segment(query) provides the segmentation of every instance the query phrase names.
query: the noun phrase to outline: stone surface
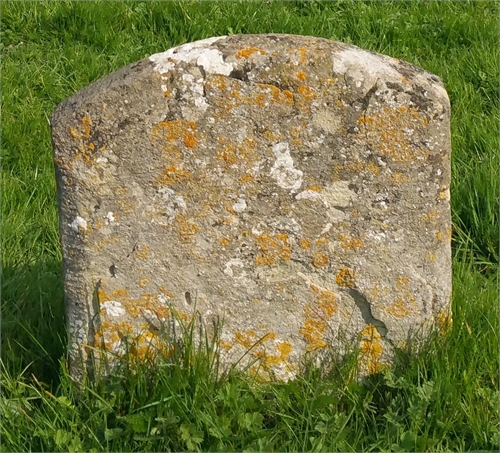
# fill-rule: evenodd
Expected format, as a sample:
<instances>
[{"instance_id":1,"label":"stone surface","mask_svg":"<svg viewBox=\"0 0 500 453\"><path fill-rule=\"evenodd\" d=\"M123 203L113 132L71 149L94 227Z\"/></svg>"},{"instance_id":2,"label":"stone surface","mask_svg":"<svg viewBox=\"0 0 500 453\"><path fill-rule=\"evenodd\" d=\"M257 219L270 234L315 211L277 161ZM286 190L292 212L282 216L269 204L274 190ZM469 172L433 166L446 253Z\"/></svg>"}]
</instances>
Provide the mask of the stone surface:
<instances>
[{"instance_id":1,"label":"stone surface","mask_svg":"<svg viewBox=\"0 0 500 453\"><path fill-rule=\"evenodd\" d=\"M303 356L316 353L318 360L331 346L341 351L350 340L360 346L360 371L369 374L389 362L394 348L433 328L443 328L449 315L451 284L450 162L449 99L439 78L407 63L348 45L317 38L288 35L242 35L212 38L171 49L124 68L90 85L59 105L51 118L59 198L67 314L71 338L72 374L82 376L89 350L102 348L117 354L124 352L123 339L134 337L139 344L134 353L142 357L150 344L156 345L158 330L172 322L172 308L186 321L197 311L207 327L217 318L225 320L219 347L225 363L260 359L260 375L282 379L293 377Z\"/></svg>"}]
</instances>

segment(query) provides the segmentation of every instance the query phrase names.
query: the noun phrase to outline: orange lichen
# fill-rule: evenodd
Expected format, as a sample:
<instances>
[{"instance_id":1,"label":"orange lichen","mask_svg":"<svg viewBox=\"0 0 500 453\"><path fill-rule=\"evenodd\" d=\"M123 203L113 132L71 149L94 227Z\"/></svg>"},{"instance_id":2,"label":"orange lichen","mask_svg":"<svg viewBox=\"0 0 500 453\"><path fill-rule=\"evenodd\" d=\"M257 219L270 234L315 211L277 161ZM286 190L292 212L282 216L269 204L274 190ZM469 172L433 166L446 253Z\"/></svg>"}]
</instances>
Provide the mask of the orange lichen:
<instances>
[{"instance_id":1,"label":"orange lichen","mask_svg":"<svg viewBox=\"0 0 500 453\"><path fill-rule=\"evenodd\" d=\"M70 127L70 128L69 132L72 138L77 139L88 139L90 136L91 131L91 127L90 127L92 123L91 118L85 115L82 119L80 128L78 129L75 127Z\"/></svg>"},{"instance_id":2,"label":"orange lichen","mask_svg":"<svg viewBox=\"0 0 500 453\"><path fill-rule=\"evenodd\" d=\"M148 258L150 252L150 248L146 245L138 245L135 251L135 257L138 258L145 260Z\"/></svg>"},{"instance_id":3,"label":"orange lichen","mask_svg":"<svg viewBox=\"0 0 500 453\"><path fill-rule=\"evenodd\" d=\"M436 209L433 209L425 214L423 217L426 222L429 222L435 225L437 223L439 216L439 215Z\"/></svg>"},{"instance_id":4,"label":"orange lichen","mask_svg":"<svg viewBox=\"0 0 500 453\"><path fill-rule=\"evenodd\" d=\"M254 176L250 174L245 174L240 178L240 182L243 183L250 181L252 181L254 178Z\"/></svg>"},{"instance_id":5,"label":"orange lichen","mask_svg":"<svg viewBox=\"0 0 500 453\"><path fill-rule=\"evenodd\" d=\"M223 137L219 137L219 141L221 145L216 154L216 157L224 162L225 169L228 169L237 164L239 169L244 172L249 172L256 161L255 146L255 140L247 137L240 143L235 142ZM253 179L252 175L248 173L241 178L246 178L246 180Z\"/></svg>"},{"instance_id":6,"label":"orange lichen","mask_svg":"<svg viewBox=\"0 0 500 453\"><path fill-rule=\"evenodd\" d=\"M435 254L427 250L426 253L426 259L425 257L426 262L435 262Z\"/></svg>"},{"instance_id":7,"label":"orange lichen","mask_svg":"<svg viewBox=\"0 0 500 453\"><path fill-rule=\"evenodd\" d=\"M299 245L303 250L307 250L311 247L311 243L310 239L306 238L303 238L299 240Z\"/></svg>"},{"instance_id":8,"label":"orange lichen","mask_svg":"<svg viewBox=\"0 0 500 453\"><path fill-rule=\"evenodd\" d=\"M394 184L398 184L405 183L408 181L408 176L402 173L398 172L394 172L392 175L392 181Z\"/></svg>"},{"instance_id":9,"label":"orange lichen","mask_svg":"<svg viewBox=\"0 0 500 453\"><path fill-rule=\"evenodd\" d=\"M257 52L261 54L261 55L265 55L268 53L264 50L256 47L249 47L251 48L242 49L237 52L236 57L236 58L240 59L247 58L253 54Z\"/></svg>"},{"instance_id":10,"label":"orange lichen","mask_svg":"<svg viewBox=\"0 0 500 453\"><path fill-rule=\"evenodd\" d=\"M181 214L178 214L175 219L176 226L179 234L179 241L183 244L191 243L196 233L200 231L200 228L185 216Z\"/></svg>"},{"instance_id":11,"label":"orange lichen","mask_svg":"<svg viewBox=\"0 0 500 453\"><path fill-rule=\"evenodd\" d=\"M337 310L334 293L326 289L321 288L311 282L310 287L312 291L316 296L316 304L306 304L304 311L304 323L299 331L304 337L308 344L306 348L309 351L313 351L319 348L325 348L329 346L324 340L324 335L329 326L328 322L330 321L333 315Z\"/></svg>"},{"instance_id":12,"label":"orange lichen","mask_svg":"<svg viewBox=\"0 0 500 453\"><path fill-rule=\"evenodd\" d=\"M304 337L308 343L306 350L310 352L320 348L327 348L327 343L322 339L325 331L328 326L324 321L320 320L310 319L305 319L303 326L298 330Z\"/></svg>"},{"instance_id":13,"label":"orange lichen","mask_svg":"<svg viewBox=\"0 0 500 453\"><path fill-rule=\"evenodd\" d=\"M227 351L231 350L233 348L233 344L230 343L222 339L220 340L219 341L219 346L223 349Z\"/></svg>"},{"instance_id":14,"label":"orange lichen","mask_svg":"<svg viewBox=\"0 0 500 453\"><path fill-rule=\"evenodd\" d=\"M390 313L395 317L399 319L406 317L411 313L411 311L406 305L403 299L402 298L398 298L389 306L384 310Z\"/></svg>"},{"instance_id":15,"label":"orange lichen","mask_svg":"<svg viewBox=\"0 0 500 453\"><path fill-rule=\"evenodd\" d=\"M236 332L234 336L234 342L242 346L247 349L251 348L255 345L256 341L256 332L253 330L247 330L247 331L243 333L239 332Z\"/></svg>"},{"instance_id":16,"label":"orange lichen","mask_svg":"<svg viewBox=\"0 0 500 453\"><path fill-rule=\"evenodd\" d=\"M347 268L341 268L336 275L336 282L339 286L351 288L355 286L355 271L351 269Z\"/></svg>"},{"instance_id":17,"label":"orange lichen","mask_svg":"<svg viewBox=\"0 0 500 453\"><path fill-rule=\"evenodd\" d=\"M180 169L176 166L170 166L164 170L162 174L157 178L157 181L160 185L169 187L184 180L192 178L192 174L191 172Z\"/></svg>"},{"instance_id":18,"label":"orange lichen","mask_svg":"<svg viewBox=\"0 0 500 453\"><path fill-rule=\"evenodd\" d=\"M296 72L296 76L299 80L304 81L308 78L307 77L305 73L306 72L301 71L297 73Z\"/></svg>"},{"instance_id":19,"label":"orange lichen","mask_svg":"<svg viewBox=\"0 0 500 453\"><path fill-rule=\"evenodd\" d=\"M301 64L307 62L307 58L306 56L309 51L307 48L299 48L297 49L300 55Z\"/></svg>"},{"instance_id":20,"label":"orange lichen","mask_svg":"<svg viewBox=\"0 0 500 453\"><path fill-rule=\"evenodd\" d=\"M311 259L311 263L314 267L319 268L321 268L329 264L329 258L323 253L319 252L315 252L312 257Z\"/></svg>"},{"instance_id":21,"label":"orange lichen","mask_svg":"<svg viewBox=\"0 0 500 453\"><path fill-rule=\"evenodd\" d=\"M447 228L444 232L442 231L437 231L436 233L436 237L438 241L444 240L448 242L451 241L452 235L452 230L451 228Z\"/></svg>"},{"instance_id":22,"label":"orange lichen","mask_svg":"<svg viewBox=\"0 0 500 453\"><path fill-rule=\"evenodd\" d=\"M346 235L340 235L338 240L339 240L341 247L345 250L358 250L358 251L363 249L363 241L358 237Z\"/></svg>"},{"instance_id":23,"label":"orange lichen","mask_svg":"<svg viewBox=\"0 0 500 453\"><path fill-rule=\"evenodd\" d=\"M229 244L230 240L224 237L220 239L220 243L224 246L227 246Z\"/></svg>"},{"instance_id":24,"label":"orange lichen","mask_svg":"<svg viewBox=\"0 0 500 453\"><path fill-rule=\"evenodd\" d=\"M287 342L281 342L275 346L279 353L278 355L274 355L260 354L264 359L263 363L264 367L268 369L272 367L287 361L288 357L293 349L291 344Z\"/></svg>"},{"instance_id":25,"label":"orange lichen","mask_svg":"<svg viewBox=\"0 0 500 453\"><path fill-rule=\"evenodd\" d=\"M282 134L279 133L277 134L274 132L267 129L262 134L267 140L272 141L278 141L282 139L283 138Z\"/></svg>"},{"instance_id":26,"label":"orange lichen","mask_svg":"<svg viewBox=\"0 0 500 453\"><path fill-rule=\"evenodd\" d=\"M278 234L274 237L272 237L267 234L263 234L256 237L256 244L260 249L261 251L254 260L257 265L271 265L276 263L280 259L284 261L290 260L291 256L291 250L288 235L286 234Z\"/></svg>"},{"instance_id":27,"label":"orange lichen","mask_svg":"<svg viewBox=\"0 0 500 453\"><path fill-rule=\"evenodd\" d=\"M150 283L151 281L149 277L144 276L140 278L138 282L138 287L139 285L142 289L143 288L147 287Z\"/></svg>"},{"instance_id":28,"label":"orange lichen","mask_svg":"<svg viewBox=\"0 0 500 453\"><path fill-rule=\"evenodd\" d=\"M368 161L360 160L356 159L348 163L347 166L351 171L358 173L366 173L374 175L378 175L380 172L380 167L372 162Z\"/></svg>"},{"instance_id":29,"label":"orange lichen","mask_svg":"<svg viewBox=\"0 0 500 453\"><path fill-rule=\"evenodd\" d=\"M182 144L187 148L195 147L198 143L199 135L196 131L196 122L183 120L175 120L166 122L164 121L159 123L152 128L152 133L153 139L157 138L166 141L163 148L163 151L168 152L172 152L181 158L181 153L172 146Z\"/></svg>"},{"instance_id":30,"label":"orange lichen","mask_svg":"<svg viewBox=\"0 0 500 453\"><path fill-rule=\"evenodd\" d=\"M363 355L363 363L367 365L369 375L379 371L381 366L380 357L383 351L382 338L376 327L372 324L368 324L361 333L361 351Z\"/></svg>"},{"instance_id":31,"label":"orange lichen","mask_svg":"<svg viewBox=\"0 0 500 453\"><path fill-rule=\"evenodd\" d=\"M310 102L317 97L317 95L314 90L310 88L305 85L299 85L297 89L297 93L301 95L308 104Z\"/></svg>"},{"instance_id":32,"label":"orange lichen","mask_svg":"<svg viewBox=\"0 0 500 453\"><path fill-rule=\"evenodd\" d=\"M371 116L363 116L358 119L358 124L362 126L359 135L359 139L364 141L367 137L370 143L378 147L386 155L392 157L394 161L413 163L421 160L425 162L430 154L428 149L414 145L411 141L411 136L414 129L420 129L427 126L427 118L422 116L418 109L411 107L404 107L394 108L385 107L380 111Z\"/></svg>"}]
</instances>

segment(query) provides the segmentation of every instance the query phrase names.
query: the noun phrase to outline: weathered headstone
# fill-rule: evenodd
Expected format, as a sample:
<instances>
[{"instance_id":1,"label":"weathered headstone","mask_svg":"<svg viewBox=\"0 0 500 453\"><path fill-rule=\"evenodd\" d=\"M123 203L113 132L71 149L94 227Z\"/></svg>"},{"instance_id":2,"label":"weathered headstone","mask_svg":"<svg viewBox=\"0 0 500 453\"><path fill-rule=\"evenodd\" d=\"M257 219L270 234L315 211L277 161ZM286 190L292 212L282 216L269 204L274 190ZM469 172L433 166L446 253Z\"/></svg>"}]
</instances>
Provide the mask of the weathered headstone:
<instances>
[{"instance_id":1,"label":"weathered headstone","mask_svg":"<svg viewBox=\"0 0 500 453\"><path fill-rule=\"evenodd\" d=\"M122 354L124 337L135 337L139 346L133 352L140 357L151 344L158 348L157 331L172 318L172 307L186 320L197 311L206 326L219 316L225 320L219 347L225 363L260 359L260 373L282 379L293 377L301 359L307 352L321 355L331 347L341 348L344 340L359 342L361 373L371 373L390 362L392 351L420 333L445 326L449 313L451 284L450 163L449 99L440 79L409 63L326 39L289 35L242 35L212 38L176 47L124 68L90 85L59 105L51 117L59 197L67 314L71 338L72 373L80 377L90 348Z\"/></svg>"}]
</instances>

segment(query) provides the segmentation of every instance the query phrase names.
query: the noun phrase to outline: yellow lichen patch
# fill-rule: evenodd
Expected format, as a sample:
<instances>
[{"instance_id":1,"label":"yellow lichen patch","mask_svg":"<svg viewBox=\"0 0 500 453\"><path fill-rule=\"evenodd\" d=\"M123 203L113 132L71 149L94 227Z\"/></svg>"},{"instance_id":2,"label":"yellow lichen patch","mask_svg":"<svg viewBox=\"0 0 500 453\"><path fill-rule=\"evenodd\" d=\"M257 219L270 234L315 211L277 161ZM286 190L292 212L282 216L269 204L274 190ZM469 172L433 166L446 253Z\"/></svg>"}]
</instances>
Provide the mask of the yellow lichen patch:
<instances>
[{"instance_id":1,"label":"yellow lichen patch","mask_svg":"<svg viewBox=\"0 0 500 453\"><path fill-rule=\"evenodd\" d=\"M309 87L305 85L301 85L297 87L297 92L300 96L301 94L302 100L303 102L308 104L312 102L313 100L317 98L317 95L315 91Z\"/></svg>"},{"instance_id":2,"label":"yellow lichen patch","mask_svg":"<svg viewBox=\"0 0 500 453\"><path fill-rule=\"evenodd\" d=\"M216 154L216 158L224 162L224 167L227 169L237 165L237 167L241 172L246 173L242 177L243 182L253 179L253 177L250 173L257 159L255 149L255 140L251 138L245 137L241 144L230 140L225 137L219 137L219 142L221 144Z\"/></svg>"},{"instance_id":3,"label":"yellow lichen patch","mask_svg":"<svg viewBox=\"0 0 500 453\"><path fill-rule=\"evenodd\" d=\"M310 239L306 238L303 238L299 240L299 245L303 250L307 250L311 247L311 243Z\"/></svg>"},{"instance_id":4,"label":"yellow lichen patch","mask_svg":"<svg viewBox=\"0 0 500 453\"><path fill-rule=\"evenodd\" d=\"M442 200L449 200L449 191L448 186L444 185L441 185L439 195L439 199Z\"/></svg>"},{"instance_id":5,"label":"yellow lichen patch","mask_svg":"<svg viewBox=\"0 0 500 453\"><path fill-rule=\"evenodd\" d=\"M307 76L304 71L301 71L297 73L296 74L297 79L302 80L300 81L305 81L307 78Z\"/></svg>"},{"instance_id":6,"label":"yellow lichen patch","mask_svg":"<svg viewBox=\"0 0 500 453\"><path fill-rule=\"evenodd\" d=\"M427 222L429 222L435 225L437 222L439 217L438 213L436 209L433 209L425 214L423 217L423 219Z\"/></svg>"},{"instance_id":7,"label":"yellow lichen patch","mask_svg":"<svg viewBox=\"0 0 500 453\"><path fill-rule=\"evenodd\" d=\"M322 238L318 238L315 243L317 246L321 246L329 243L329 239L326 237L320 237Z\"/></svg>"},{"instance_id":8,"label":"yellow lichen patch","mask_svg":"<svg viewBox=\"0 0 500 453\"><path fill-rule=\"evenodd\" d=\"M179 235L179 241L183 244L191 243L196 233L200 231L200 228L184 215L178 214L175 219L176 225Z\"/></svg>"},{"instance_id":9,"label":"yellow lichen patch","mask_svg":"<svg viewBox=\"0 0 500 453\"><path fill-rule=\"evenodd\" d=\"M187 148L195 147L198 143L199 139L199 135L196 131L196 124L194 121L178 120L173 120L175 121L161 122L152 127L152 133L153 139L157 138L166 141L163 150L172 152L180 157L180 153L172 146L182 144Z\"/></svg>"},{"instance_id":10,"label":"yellow lichen patch","mask_svg":"<svg viewBox=\"0 0 500 453\"><path fill-rule=\"evenodd\" d=\"M99 240L95 243L91 244L91 247L96 250L100 252L102 249L110 244L119 242L120 240L119 236L115 235L110 235L112 236L106 236Z\"/></svg>"},{"instance_id":11,"label":"yellow lichen patch","mask_svg":"<svg viewBox=\"0 0 500 453\"><path fill-rule=\"evenodd\" d=\"M144 276L140 278L138 282L138 287L139 285L142 289L143 288L147 287L150 283L151 281L149 277Z\"/></svg>"},{"instance_id":12,"label":"yellow lichen patch","mask_svg":"<svg viewBox=\"0 0 500 453\"><path fill-rule=\"evenodd\" d=\"M264 368L268 369L275 366L280 364L286 362L293 348L291 344L287 342L281 342L275 346L279 353L278 355L271 355L263 354L262 357L264 358L263 362Z\"/></svg>"},{"instance_id":13,"label":"yellow lichen patch","mask_svg":"<svg viewBox=\"0 0 500 453\"><path fill-rule=\"evenodd\" d=\"M339 286L343 287L347 287L351 288L355 286L355 271L352 269L346 268L342 268L337 272L336 277L336 282Z\"/></svg>"},{"instance_id":14,"label":"yellow lichen patch","mask_svg":"<svg viewBox=\"0 0 500 453\"><path fill-rule=\"evenodd\" d=\"M289 132L291 136L296 138L299 137L303 129L303 127L301 126L294 126L292 127L291 127Z\"/></svg>"},{"instance_id":15,"label":"yellow lichen patch","mask_svg":"<svg viewBox=\"0 0 500 453\"><path fill-rule=\"evenodd\" d=\"M224 237L220 239L220 243L224 246L227 246L230 242L230 240Z\"/></svg>"},{"instance_id":16,"label":"yellow lichen patch","mask_svg":"<svg viewBox=\"0 0 500 453\"><path fill-rule=\"evenodd\" d=\"M242 346L247 350L251 348L257 343L256 338L256 332L253 330L248 330L244 333L238 332L234 335L234 342Z\"/></svg>"},{"instance_id":17,"label":"yellow lichen patch","mask_svg":"<svg viewBox=\"0 0 500 453\"><path fill-rule=\"evenodd\" d=\"M297 49L300 55L301 64L302 63L306 63L307 61L307 55L309 51L307 48L299 48Z\"/></svg>"},{"instance_id":18,"label":"yellow lichen patch","mask_svg":"<svg viewBox=\"0 0 500 453\"><path fill-rule=\"evenodd\" d=\"M307 187L306 190L317 192L320 192L324 189L320 186L309 186L311 187Z\"/></svg>"},{"instance_id":19,"label":"yellow lichen patch","mask_svg":"<svg viewBox=\"0 0 500 453\"><path fill-rule=\"evenodd\" d=\"M248 182L253 180L254 178L254 176L250 174L246 174L242 176L239 181L242 183Z\"/></svg>"},{"instance_id":20,"label":"yellow lichen patch","mask_svg":"<svg viewBox=\"0 0 500 453\"><path fill-rule=\"evenodd\" d=\"M359 139L365 141L366 139L375 146L378 146L383 153L391 157L397 162L402 162L413 163L419 161L426 161L430 153L428 149L416 145L411 142L411 137L415 129L421 129L427 126L428 120L414 107L405 107L393 108L385 107L380 111L371 116L364 116L359 118L358 123L361 126L359 134Z\"/></svg>"},{"instance_id":21,"label":"yellow lichen patch","mask_svg":"<svg viewBox=\"0 0 500 453\"><path fill-rule=\"evenodd\" d=\"M314 267L318 268L321 268L329 264L329 259L324 253L320 252L315 252L312 257L311 259L311 263Z\"/></svg>"},{"instance_id":22,"label":"yellow lichen patch","mask_svg":"<svg viewBox=\"0 0 500 453\"><path fill-rule=\"evenodd\" d=\"M222 339L220 340L219 341L219 346L223 349L227 351L231 350L233 348L233 344L230 343Z\"/></svg>"},{"instance_id":23,"label":"yellow lichen patch","mask_svg":"<svg viewBox=\"0 0 500 453\"><path fill-rule=\"evenodd\" d=\"M288 90L282 90L275 86L274 85L258 83L257 85L266 92L262 98L259 94L254 98L255 104L261 107L265 107L266 103L292 105L294 96L293 97L293 93Z\"/></svg>"},{"instance_id":24,"label":"yellow lichen patch","mask_svg":"<svg viewBox=\"0 0 500 453\"><path fill-rule=\"evenodd\" d=\"M255 263L258 265L271 265L276 263L280 259L284 261L290 260L291 256L291 249L288 236L287 234L276 234L274 238L267 234L263 234L256 237L256 245L260 248L260 252L255 259Z\"/></svg>"},{"instance_id":25,"label":"yellow lichen patch","mask_svg":"<svg viewBox=\"0 0 500 453\"><path fill-rule=\"evenodd\" d=\"M404 276L399 276L396 280L393 291L389 293L386 291L385 295L395 294L395 298L391 304L383 307L383 311L399 319L414 315L418 315L418 306L415 298L410 289L410 281L408 277Z\"/></svg>"},{"instance_id":26,"label":"yellow lichen patch","mask_svg":"<svg viewBox=\"0 0 500 453\"><path fill-rule=\"evenodd\" d=\"M408 176L400 172L394 172L392 175L392 182L395 184L399 184L406 183L408 180Z\"/></svg>"},{"instance_id":27,"label":"yellow lichen patch","mask_svg":"<svg viewBox=\"0 0 500 453\"><path fill-rule=\"evenodd\" d=\"M322 348L326 348L328 345L323 339L324 333L328 326L323 320L305 319L303 326L298 330L304 337L308 344L306 350L309 352Z\"/></svg>"},{"instance_id":28,"label":"yellow lichen patch","mask_svg":"<svg viewBox=\"0 0 500 453\"><path fill-rule=\"evenodd\" d=\"M411 311L406 305L402 298L398 298L389 306L384 310L390 313L396 318L400 319L408 316L411 312Z\"/></svg>"},{"instance_id":29,"label":"yellow lichen patch","mask_svg":"<svg viewBox=\"0 0 500 453\"><path fill-rule=\"evenodd\" d=\"M184 180L192 178L192 173L188 171L184 171L183 169L180 169L176 166L170 166L164 170L162 174L156 179L158 183L163 186L169 187Z\"/></svg>"},{"instance_id":30,"label":"yellow lichen patch","mask_svg":"<svg viewBox=\"0 0 500 453\"><path fill-rule=\"evenodd\" d=\"M427 250L426 253L425 261L428 262L435 262L435 254Z\"/></svg>"},{"instance_id":31,"label":"yellow lichen patch","mask_svg":"<svg viewBox=\"0 0 500 453\"><path fill-rule=\"evenodd\" d=\"M256 47L249 47L251 48L247 48L239 50L236 55L236 58L241 59L247 58L253 54L258 52L262 55L266 55L268 53L264 50Z\"/></svg>"},{"instance_id":32,"label":"yellow lichen patch","mask_svg":"<svg viewBox=\"0 0 500 453\"><path fill-rule=\"evenodd\" d=\"M246 107L254 107L265 108L273 105L280 104L286 106L293 106L294 94L288 90L282 90L274 85L261 83L256 83L257 89L253 95L246 95L244 91L244 87L241 82L226 77L221 75L215 75L211 82L207 82L206 88L210 89L212 87L225 92L224 99L224 103L220 105L223 113L227 114L233 109L241 106Z\"/></svg>"},{"instance_id":33,"label":"yellow lichen patch","mask_svg":"<svg viewBox=\"0 0 500 453\"><path fill-rule=\"evenodd\" d=\"M330 325L328 323L337 309L335 301L335 294L327 289L321 288L311 282L310 287L312 291L316 296L316 302L314 305L309 303L305 305L304 314L304 322L299 331L304 337L308 344L307 351L313 351L320 348L325 348L329 346L324 340L324 335Z\"/></svg>"},{"instance_id":34,"label":"yellow lichen patch","mask_svg":"<svg viewBox=\"0 0 500 453\"><path fill-rule=\"evenodd\" d=\"M144 260L146 260L148 257L150 253L150 249L147 245L141 244L136 247L134 256L137 258Z\"/></svg>"},{"instance_id":35,"label":"yellow lichen patch","mask_svg":"<svg viewBox=\"0 0 500 453\"><path fill-rule=\"evenodd\" d=\"M380 357L383 351L382 338L376 327L372 324L368 324L361 333L361 351L363 355L362 362L367 366L369 374L377 373L380 369Z\"/></svg>"},{"instance_id":36,"label":"yellow lichen patch","mask_svg":"<svg viewBox=\"0 0 500 453\"><path fill-rule=\"evenodd\" d=\"M281 140L283 137L284 136L280 133L276 133L267 129L266 129L262 135L269 141L273 141L272 142Z\"/></svg>"},{"instance_id":37,"label":"yellow lichen patch","mask_svg":"<svg viewBox=\"0 0 500 453\"><path fill-rule=\"evenodd\" d=\"M70 127L70 128L69 132L72 138L77 139L88 139L90 136L91 130L91 126L92 122L90 117L86 116L84 116L81 122L81 126L78 128L74 127Z\"/></svg>"},{"instance_id":38,"label":"yellow lichen patch","mask_svg":"<svg viewBox=\"0 0 500 453\"><path fill-rule=\"evenodd\" d=\"M402 290L406 290L408 288L409 282L409 278L404 276L399 276L396 280L396 289L400 291Z\"/></svg>"},{"instance_id":39,"label":"yellow lichen patch","mask_svg":"<svg viewBox=\"0 0 500 453\"><path fill-rule=\"evenodd\" d=\"M363 241L358 237L346 235L340 235L339 238L340 246L345 250L358 250L358 251L363 249Z\"/></svg>"},{"instance_id":40,"label":"yellow lichen patch","mask_svg":"<svg viewBox=\"0 0 500 453\"><path fill-rule=\"evenodd\" d=\"M129 291L124 289L118 289L114 291L111 293L113 299L118 299L125 298L129 296Z\"/></svg>"},{"instance_id":41,"label":"yellow lichen patch","mask_svg":"<svg viewBox=\"0 0 500 453\"><path fill-rule=\"evenodd\" d=\"M377 283L375 286L367 289L367 294L370 298L372 300L376 301L381 299L381 298L391 294L392 290L388 288Z\"/></svg>"},{"instance_id":42,"label":"yellow lichen patch","mask_svg":"<svg viewBox=\"0 0 500 453\"><path fill-rule=\"evenodd\" d=\"M373 175L378 175L380 172L380 167L372 162L357 159L348 163L347 166L351 171L358 173L365 173Z\"/></svg>"}]
</instances>

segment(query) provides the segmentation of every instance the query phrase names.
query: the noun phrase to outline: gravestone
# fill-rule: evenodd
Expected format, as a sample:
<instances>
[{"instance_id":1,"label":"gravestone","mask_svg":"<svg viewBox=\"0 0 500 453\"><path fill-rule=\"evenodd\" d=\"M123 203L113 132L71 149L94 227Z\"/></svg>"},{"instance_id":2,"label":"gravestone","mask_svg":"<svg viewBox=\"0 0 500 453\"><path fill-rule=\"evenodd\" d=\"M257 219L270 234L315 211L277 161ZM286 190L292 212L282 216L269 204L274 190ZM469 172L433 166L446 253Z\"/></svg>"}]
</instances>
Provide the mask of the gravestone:
<instances>
[{"instance_id":1,"label":"gravestone","mask_svg":"<svg viewBox=\"0 0 500 453\"><path fill-rule=\"evenodd\" d=\"M169 347L159 339L163 328L197 317L208 333L214 321L223 319L222 333L217 344L223 363L245 366L258 359L250 369L266 378L288 379L296 375L302 359L311 355L320 361L332 348L341 352L353 344L359 348L360 373L373 373L392 360L394 349L437 329L444 329L449 318L451 285L450 158L449 99L440 79L408 63L349 45L313 37L271 34L216 37L180 46L132 64L88 86L60 104L51 117L58 190L67 316L70 332L71 372L80 378L91 350L116 356L125 353L125 340L133 338L136 346L132 351L139 359L153 349Z\"/></svg>"}]
</instances>

